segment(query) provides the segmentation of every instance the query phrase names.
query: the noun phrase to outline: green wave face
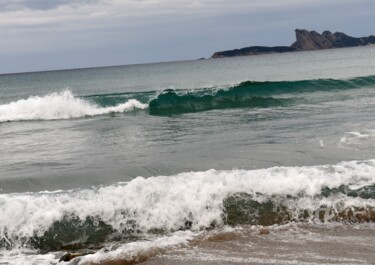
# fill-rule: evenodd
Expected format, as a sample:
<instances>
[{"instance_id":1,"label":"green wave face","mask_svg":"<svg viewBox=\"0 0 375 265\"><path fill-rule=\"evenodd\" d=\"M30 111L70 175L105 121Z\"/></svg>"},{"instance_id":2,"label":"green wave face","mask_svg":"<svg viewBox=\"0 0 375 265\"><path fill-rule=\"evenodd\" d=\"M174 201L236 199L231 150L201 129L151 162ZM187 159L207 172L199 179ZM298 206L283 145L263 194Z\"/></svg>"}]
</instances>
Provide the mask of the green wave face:
<instances>
[{"instance_id":1,"label":"green wave face","mask_svg":"<svg viewBox=\"0 0 375 265\"><path fill-rule=\"evenodd\" d=\"M247 89L248 92L255 96L272 96L286 94L297 94L313 92L338 91L350 89L358 89L358 88L375 86L375 76L367 76L344 80L328 79L305 80L297 81L290 81L268 82L254 82L250 81L244 82L232 88Z\"/></svg>"},{"instance_id":2,"label":"green wave face","mask_svg":"<svg viewBox=\"0 0 375 265\"><path fill-rule=\"evenodd\" d=\"M144 104L149 103L149 114L154 115L171 115L212 110L218 109L239 108L259 108L282 107L304 103L309 103L312 99L308 93L324 93L328 92L334 95L346 90L375 87L375 76L367 76L344 80L325 79L313 80L267 82L259 82L247 81L231 87L223 88L203 88L192 90L177 89L179 90L166 89L160 93L159 91L137 92L119 93L83 96L83 99L88 100L101 107L112 107L126 102L129 100L134 99ZM320 99L325 100L324 95Z\"/></svg>"},{"instance_id":3,"label":"green wave face","mask_svg":"<svg viewBox=\"0 0 375 265\"><path fill-rule=\"evenodd\" d=\"M149 112L153 115L167 115L203 111L217 109L233 108L254 107L265 108L275 106L285 106L292 103L294 99L286 99L270 97L261 97L252 95L243 90L239 91L238 89L230 89L226 91L220 89L216 94L212 95L197 96L188 94L186 95L177 95L175 91L170 91L160 94L157 99L152 100L149 104Z\"/></svg>"},{"instance_id":4,"label":"green wave face","mask_svg":"<svg viewBox=\"0 0 375 265\"><path fill-rule=\"evenodd\" d=\"M208 91L194 91L181 94L176 91L170 89L166 90L157 97L149 102L149 113L152 115L169 115L218 109L233 108L256 108L283 107L293 104L308 103L308 97L304 97L304 93L323 92L331 92L375 86L375 76L370 76L346 80L321 79L317 80L290 81L272 82L256 82L248 81L232 87L231 88Z\"/></svg>"}]
</instances>

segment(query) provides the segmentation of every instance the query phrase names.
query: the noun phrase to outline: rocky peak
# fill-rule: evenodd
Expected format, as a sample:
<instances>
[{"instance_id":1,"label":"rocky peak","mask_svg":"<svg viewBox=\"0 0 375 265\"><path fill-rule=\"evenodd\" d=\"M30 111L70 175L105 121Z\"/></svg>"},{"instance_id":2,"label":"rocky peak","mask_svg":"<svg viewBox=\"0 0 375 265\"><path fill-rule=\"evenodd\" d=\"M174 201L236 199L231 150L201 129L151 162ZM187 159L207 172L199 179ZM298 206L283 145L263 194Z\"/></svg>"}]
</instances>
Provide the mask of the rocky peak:
<instances>
[{"instance_id":1,"label":"rocky peak","mask_svg":"<svg viewBox=\"0 0 375 265\"><path fill-rule=\"evenodd\" d=\"M327 30L323 32L322 35L324 38L331 42L334 42L335 40L335 35L331 32Z\"/></svg>"},{"instance_id":2,"label":"rocky peak","mask_svg":"<svg viewBox=\"0 0 375 265\"><path fill-rule=\"evenodd\" d=\"M300 51L316 50L325 49L335 48L350 47L362 46L371 44L375 44L375 36L373 35L366 37L357 38L349 36L341 32L337 32L333 33L327 30L320 34L315 31L309 31L305 29L295 29L296 41L290 46L262 47L264 46L253 46L239 49L217 52L213 54L212 58L231 57L235 56L256 55L261 54L278 53Z\"/></svg>"},{"instance_id":3,"label":"rocky peak","mask_svg":"<svg viewBox=\"0 0 375 265\"><path fill-rule=\"evenodd\" d=\"M314 50L331 48L332 46L332 40L333 40L332 36L333 36L331 32L325 30L325 34L320 34L315 31L310 31L302 29L297 29L295 30L296 36L296 42L291 45L291 47L295 48L297 50Z\"/></svg>"},{"instance_id":4,"label":"rocky peak","mask_svg":"<svg viewBox=\"0 0 375 265\"><path fill-rule=\"evenodd\" d=\"M374 40L373 36L367 37L357 38L349 36L344 33L340 32L331 33L330 31L324 31L321 35L315 31L310 31L302 29L295 29L296 37L296 41L291 46L291 47L301 51L312 50L327 49L331 48L352 47L373 44Z\"/></svg>"}]
</instances>

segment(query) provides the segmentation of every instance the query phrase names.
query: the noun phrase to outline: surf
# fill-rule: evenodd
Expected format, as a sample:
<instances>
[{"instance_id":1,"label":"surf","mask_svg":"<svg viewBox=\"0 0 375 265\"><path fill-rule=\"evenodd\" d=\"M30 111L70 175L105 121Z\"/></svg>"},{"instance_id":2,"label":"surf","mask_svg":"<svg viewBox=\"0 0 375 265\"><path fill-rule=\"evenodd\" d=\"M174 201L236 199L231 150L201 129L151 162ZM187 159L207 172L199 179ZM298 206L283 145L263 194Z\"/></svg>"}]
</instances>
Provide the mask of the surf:
<instances>
[{"instance_id":1,"label":"surf","mask_svg":"<svg viewBox=\"0 0 375 265\"><path fill-rule=\"evenodd\" d=\"M101 115L120 112L128 112L137 109L143 109L147 108L147 104L144 104L134 99L130 99L115 106L103 107L84 99L73 95L73 93L69 90L63 90L65 91L53 93L43 96L32 96L26 99L22 99L6 104L0 105L0 122L19 121L42 120L57 120L68 119Z\"/></svg>"},{"instance_id":2,"label":"surf","mask_svg":"<svg viewBox=\"0 0 375 265\"><path fill-rule=\"evenodd\" d=\"M279 108L292 106L300 104L319 103L312 100L311 96L315 93L329 93L337 95L346 90L354 89L371 88L375 86L375 76L368 76L349 79L326 79L291 81L262 82L246 81L238 84L216 87L189 89L169 89L134 92L101 94L77 96L67 89L63 91L51 93L46 95L32 96L26 99L21 99L0 105L0 122L43 120L58 120L90 117L115 113L130 113L136 110L146 110L150 115L163 116L178 115L186 113L202 112L211 110L245 108Z\"/></svg>"},{"instance_id":3,"label":"surf","mask_svg":"<svg viewBox=\"0 0 375 265\"><path fill-rule=\"evenodd\" d=\"M198 231L228 225L246 224L257 225L267 225L314 221L331 222L375 222L375 177L373 173L375 166L375 160L343 162L335 165L330 165L303 167L277 167L254 170L240 170L236 169L224 171L212 170L197 172L186 172L171 176L157 176L149 178L138 177L128 182L93 188L51 192L0 194L0 248L11 248L24 246L51 251L68 248L83 248L100 244L108 240L131 241L143 238L147 234L153 235L164 234L183 230Z\"/></svg>"}]
</instances>

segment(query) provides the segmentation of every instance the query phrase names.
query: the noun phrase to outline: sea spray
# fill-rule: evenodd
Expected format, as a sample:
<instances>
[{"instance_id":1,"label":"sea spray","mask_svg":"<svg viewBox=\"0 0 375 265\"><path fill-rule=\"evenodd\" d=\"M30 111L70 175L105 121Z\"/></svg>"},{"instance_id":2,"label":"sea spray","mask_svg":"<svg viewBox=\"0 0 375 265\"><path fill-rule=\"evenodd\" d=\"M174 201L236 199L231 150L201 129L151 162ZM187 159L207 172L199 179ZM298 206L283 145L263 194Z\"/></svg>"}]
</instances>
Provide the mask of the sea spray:
<instances>
[{"instance_id":1,"label":"sea spray","mask_svg":"<svg viewBox=\"0 0 375 265\"><path fill-rule=\"evenodd\" d=\"M115 106L105 107L100 106L78 97L74 96L72 92L68 90L61 91L63 92L49 94L44 96L32 96L27 99L23 99L6 104L0 105L0 122L13 121L42 120L51 120L66 119L107 114L111 113L131 111L135 109L144 109L149 106L134 99L130 99L125 102Z\"/></svg>"},{"instance_id":2,"label":"sea spray","mask_svg":"<svg viewBox=\"0 0 375 265\"><path fill-rule=\"evenodd\" d=\"M53 193L0 194L0 234L3 246L10 245L6 243L21 244L33 242L40 247L44 241L53 239L62 245L82 239L86 240L90 238L89 231L96 231L98 235L103 234L104 238L113 232L125 235L143 233L154 231L176 231L182 229L198 230L227 223L228 214L234 211L241 212L241 209L232 209L229 199L234 196L245 194L247 206L253 219L265 204L270 204L266 214L278 213L282 210L288 212L285 221L314 218L317 210L324 206L334 215L349 208L372 211L375 206L375 198L368 197L365 190L359 190L375 185L375 160L343 162L335 165L305 167L278 167L255 170L239 170L221 171L213 170L183 173L170 177L162 176L147 178L138 177L126 183L91 189L64 191ZM77 233L70 239L58 234L70 227L75 227ZM234 220L232 215L230 223L243 222ZM240 207L241 203L235 203L233 207ZM350 194L350 190L358 193ZM56 244L50 242L50 246Z\"/></svg>"}]
</instances>

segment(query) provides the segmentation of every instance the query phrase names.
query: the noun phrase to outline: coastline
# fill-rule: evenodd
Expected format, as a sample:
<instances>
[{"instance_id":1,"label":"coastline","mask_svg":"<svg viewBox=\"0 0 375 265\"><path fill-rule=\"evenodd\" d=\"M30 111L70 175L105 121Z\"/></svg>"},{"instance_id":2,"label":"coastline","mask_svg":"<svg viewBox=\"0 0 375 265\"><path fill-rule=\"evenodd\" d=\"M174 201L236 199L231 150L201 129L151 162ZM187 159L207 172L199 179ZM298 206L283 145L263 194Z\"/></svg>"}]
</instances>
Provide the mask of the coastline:
<instances>
[{"instance_id":1,"label":"coastline","mask_svg":"<svg viewBox=\"0 0 375 265\"><path fill-rule=\"evenodd\" d=\"M363 224L345 224L325 223L303 224L294 223L286 225L266 227L248 227L234 228L231 232L213 233L208 232L201 241L191 243L191 245L184 248L173 250L161 255L153 257L143 264L148 265L171 265L177 263L181 265L202 265L225 264L249 264L253 265L270 264L329 264L352 265L356 264L371 265L375 259L375 253L372 247L375 243L375 227L373 223Z\"/></svg>"},{"instance_id":2,"label":"coastline","mask_svg":"<svg viewBox=\"0 0 375 265\"><path fill-rule=\"evenodd\" d=\"M215 52L211 57L212 59L228 57L249 56L265 54L284 53L304 51L319 50L343 48L367 46L368 45L375 44L375 36L371 35L367 37L362 37L358 38L349 36L341 32L332 33L329 31L324 31L321 35L315 31L310 31L303 29L295 29L296 41L289 46L275 46L271 47L263 46L252 46L238 49Z\"/></svg>"}]
</instances>

